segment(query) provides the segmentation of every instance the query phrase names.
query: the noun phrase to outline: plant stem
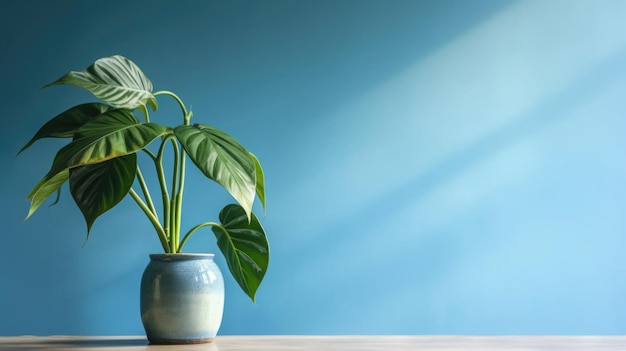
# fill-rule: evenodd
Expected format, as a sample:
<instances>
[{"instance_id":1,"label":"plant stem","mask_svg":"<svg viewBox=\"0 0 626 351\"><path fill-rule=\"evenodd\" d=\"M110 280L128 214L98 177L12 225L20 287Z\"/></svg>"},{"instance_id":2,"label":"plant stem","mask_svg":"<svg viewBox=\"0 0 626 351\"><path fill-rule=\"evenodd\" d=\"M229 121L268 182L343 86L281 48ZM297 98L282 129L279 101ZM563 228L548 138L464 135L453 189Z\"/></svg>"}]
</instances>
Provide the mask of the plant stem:
<instances>
[{"instance_id":1,"label":"plant stem","mask_svg":"<svg viewBox=\"0 0 626 351\"><path fill-rule=\"evenodd\" d=\"M183 247L192 234L198 230L199 229L208 226L215 226L224 228L218 223L214 222L205 222L195 226L186 233L181 242L179 248L179 252L181 252Z\"/></svg>"},{"instance_id":2,"label":"plant stem","mask_svg":"<svg viewBox=\"0 0 626 351\"><path fill-rule=\"evenodd\" d=\"M181 252L183 243L180 241L180 237L182 210L182 202L184 185L186 158L184 149L180 148L174 136L169 136L164 138L155 161L159 166L160 172L159 176L161 184L163 196L165 216L165 226L169 240L169 247L171 253ZM172 194L170 198L166 190L164 177L162 174L162 166L163 146L168 139L171 139L174 150L174 165L172 183ZM176 100L182 112L185 125L189 125L192 115L191 111L188 111L181 99L175 93L164 90L153 93L154 96L161 95L168 95ZM165 210L166 205L168 210Z\"/></svg>"},{"instance_id":3,"label":"plant stem","mask_svg":"<svg viewBox=\"0 0 626 351\"><path fill-rule=\"evenodd\" d=\"M157 217L152 213L148 207L142 200L132 187L129 191L130 194L136 202L146 215L154 227L160 240L162 246L166 253L170 252L167 241L167 236Z\"/></svg>"},{"instance_id":4,"label":"plant stem","mask_svg":"<svg viewBox=\"0 0 626 351\"><path fill-rule=\"evenodd\" d=\"M138 108L141 112L145 118L146 122L146 123L150 123L149 113L147 108L146 105L140 105Z\"/></svg>"},{"instance_id":5,"label":"plant stem","mask_svg":"<svg viewBox=\"0 0 626 351\"><path fill-rule=\"evenodd\" d=\"M160 91L153 93L154 96L161 95L167 95L174 98L178 103L181 109L183 115L186 120L188 117L188 113L186 108L184 104L180 98L175 94L174 93L169 91L163 90L164 91Z\"/></svg>"},{"instance_id":6,"label":"plant stem","mask_svg":"<svg viewBox=\"0 0 626 351\"><path fill-rule=\"evenodd\" d=\"M176 198L176 208L176 239L177 243L180 242L180 236L182 213L182 205L183 193L184 189L185 175L186 159L184 149L181 149L180 154L180 165L178 181L179 181L177 189ZM181 252L182 248L182 243L179 247L177 252Z\"/></svg>"},{"instance_id":7,"label":"plant stem","mask_svg":"<svg viewBox=\"0 0 626 351\"><path fill-rule=\"evenodd\" d=\"M180 152L179 147L177 141L172 138L171 140L172 146L174 150L173 154L174 154L172 182L172 195L170 201L170 220L169 224L170 228L169 236L170 240L170 246L171 252L176 253L178 250L178 246L179 228L178 224L179 220L178 216L179 212L177 199L177 186L179 174L179 156Z\"/></svg>"},{"instance_id":8,"label":"plant stem","mask_svg":"<svg viewBox=\"0 0 626 351\"><path fill-rule=\"evenodd\" d=\"M165 231L166 236L169 240L171 234L170 231L170 219L171 212L169 195L162 163L163 159L163 154L165 145L168 139L173 136L168 136L163 139L160 145L157 156L153 159L158 177L162 196L163 216L164 220L163 227ZM169 247L166 251L171 252Z\"/></svg>"},{"instance_id":9,"label":"plant stem","mask_svg":"<svg viewBox=\"0 0 626 351\"><path fill-rule=\"evenodd\" d=\"M145 148L141 150L148 154L150 158L154 161L156 161L156 157L157 158L153 153L153 152L146 148Z\"/></svg>"},{"instance_id":10,"label":"plant stem","mask_svg":"<svg viewBox=\"0 0 626 351\"><path fill-rule=\"evenodd\" d=\"M152 213L153 213L158 220L158 216L152 200L150 194L149 190L141 172L139 165L137 167L137 178L142 190L142 192L147 203L147 205Z\"/></svg>"}]
</instances>

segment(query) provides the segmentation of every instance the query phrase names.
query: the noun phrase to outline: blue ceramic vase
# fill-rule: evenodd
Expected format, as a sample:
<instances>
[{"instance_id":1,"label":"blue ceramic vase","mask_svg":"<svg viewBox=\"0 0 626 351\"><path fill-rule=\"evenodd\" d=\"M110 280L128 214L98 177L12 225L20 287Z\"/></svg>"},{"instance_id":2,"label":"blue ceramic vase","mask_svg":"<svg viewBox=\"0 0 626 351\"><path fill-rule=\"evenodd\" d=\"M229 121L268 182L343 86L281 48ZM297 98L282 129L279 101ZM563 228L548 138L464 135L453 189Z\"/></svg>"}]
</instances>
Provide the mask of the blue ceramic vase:
<instances>
[{"instance_id":1,"label":"blue ceramic vase","mask_svg":"<svg viewBox=\"0 0 626 351\"><path fill-rule=\"evenodd\" d=\"M148 340L155 344L182 344L210 342L216 335L221 324L224 302L224 284L221 272L213 260L214 254L152 254L142 277L140 291L140 302L141 318Z\"/></svg>"}]
</instances>

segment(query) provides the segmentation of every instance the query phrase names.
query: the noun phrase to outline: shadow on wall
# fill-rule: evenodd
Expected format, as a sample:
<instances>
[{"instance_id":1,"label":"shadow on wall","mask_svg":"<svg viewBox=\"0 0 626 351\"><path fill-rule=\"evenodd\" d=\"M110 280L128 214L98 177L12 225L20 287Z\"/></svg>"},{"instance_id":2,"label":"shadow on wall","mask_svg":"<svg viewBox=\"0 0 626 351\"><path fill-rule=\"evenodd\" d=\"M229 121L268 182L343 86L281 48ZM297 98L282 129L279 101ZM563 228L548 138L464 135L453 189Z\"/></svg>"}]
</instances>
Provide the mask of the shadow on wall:
<instances>
[{"instance_id":1,"label":"shadow on wall","mask_svg":"<svg viewBox=\"0 0 626 351\"><path fill-rule=\"evenodd\" d=\"M326 307L325 312L309 311L311 328L347 332L411 333L436 330L437 326L451 325L445 314L429 304L450 305L435 294L441 281L451 278L459 264L481 253L498 232L490 228L495 205L499 187L530 185L523 179L533 172L533 158L540 158L545 150L535 149L523 159L501 153L536 139L548 129L558 128L584 105L624 78L625 40L600 22L584 29L586 41L581 42L577 26L590 18L600 20L612 6L587 14L579 8L567 13L563 23L552 24L541 12L555 13L554 5L525 1L451 44L441 52L455 53L454 60L436 53L405 72L406 76L391 81L334 115L340 120L328 121L321 130L336 130L321 148L329 158L317 161L325 165L307 184L294 184L291 196L312 204L291 222L299 234L281 259L287 262L298 262L298 276L278 288L288 290L288 285L307 291L317 291L306 299L313 305ZM420 82L435 58L443 66L438 73L463 73L474 68L478 71L454 79L438 76L443 81L438 92L430 94ZM497 34L517 34L515 25L522 27L521 48L514 52L481 50L477 43L488 47ZM525 46L530 38L541 41L533 26L554 30L534 47ZM475 170L495 160L494 172L475 179ZM486 59L480 66L450 67L458 60ZM486 90L488 83L463 80L470 78L480 79L482 74L498 83ZM528 62L507 62L519 54L531 57ZM503 75L503 68L520 68L528 70ZM388 105L395 103L405 108L396 115ZM425 125L427 132L416 131L424 121L435 126ZM594 38L608 35L611 40L596 42ZM320 289L321 282L310 277L322 278L328 285ZM423 99L423 95L439 97L432 101ZM427 108L439 104L443 112ZM457 130L468 127L467 136ZM444 101L438 95L448 93ZM448 84L456 89L442 89ZM423 102L427 107L414 107ZM431 113L424 116L414 111ZM302 219L307 225L295 223Z\"/></svg>"}]
</instances>

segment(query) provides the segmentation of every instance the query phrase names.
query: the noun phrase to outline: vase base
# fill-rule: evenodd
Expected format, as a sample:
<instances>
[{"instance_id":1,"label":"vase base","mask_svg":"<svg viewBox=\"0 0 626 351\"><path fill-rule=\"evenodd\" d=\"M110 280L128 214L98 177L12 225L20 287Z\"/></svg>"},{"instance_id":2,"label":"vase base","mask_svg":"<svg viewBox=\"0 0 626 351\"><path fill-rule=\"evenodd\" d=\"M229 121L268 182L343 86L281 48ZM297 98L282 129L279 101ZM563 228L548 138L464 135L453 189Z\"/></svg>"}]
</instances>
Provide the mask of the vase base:
<instances>
[{"instance_id":1,"label":"vase base","mask_svg":"<svg viewBox=\"0 0 626 351\"><path fill-rule=\"evenodd\" d=\"M149 343L152 344L164 345L168 345L195 344L201 344L208 343L212 342L214 338L210 338L188 339L166 339L148 338Z\"/></svg>"}]
</instances>

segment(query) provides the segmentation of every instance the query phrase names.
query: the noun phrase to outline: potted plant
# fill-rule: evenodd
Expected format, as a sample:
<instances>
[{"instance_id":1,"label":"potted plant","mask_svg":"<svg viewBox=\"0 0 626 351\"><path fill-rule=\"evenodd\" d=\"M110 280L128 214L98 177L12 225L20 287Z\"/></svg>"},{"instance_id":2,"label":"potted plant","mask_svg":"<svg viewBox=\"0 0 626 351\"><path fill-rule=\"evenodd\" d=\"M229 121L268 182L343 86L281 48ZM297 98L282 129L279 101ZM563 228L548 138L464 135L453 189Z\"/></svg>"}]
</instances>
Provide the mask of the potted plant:
<instances>
[{"instance_id":1,"label":"potted plant","mask_svg":"<svg viewBox=\"0 0 626 351\"><path fill-rule=\"evenodd\" d=\"M136 64L121 55L99 58L85 70L70 72L45 87L62 84L85 88L101 101L79 104L57 115L42 126L22 149L20 153L42 138L68 138L69 142L56 153L49 171L34 187L27 197L31 201L27 219L53 194L59 195L63 184L68 183L70 192L87 223L87 239L93 223L101 215L118 204L127 195L131 196L152 225L165 253L151 255L141 281L141 315L148 339L156 343L190 343L210 341L215 335L221 321L223 306L223 283L221 273L212 260L212 255L186 254L182 251L187 240L202 227L211 227L233 277L245 293L254 301L256 292L266 272L269 260L269 247L265 231L252 209L256 197L265 211L264 174L259 160L230 135L209 125L191 123L192 113L177 95L165 90L153 92L153 85ZM202 222L182 233L181 220L187 158L208 178L216 182L234 198L237 203L226 205L219 214L219 221ZM153 122L150 113L156 111L160 97L172 97L181 108L182 124L172 127ZM144 177L137 160L139 154L153 161L161 201L153 201L150 184ZM167 173L164 164L170 164L171 168ZM163 159L167 151L170 162Z\"/></svg>"}]
</instances>

